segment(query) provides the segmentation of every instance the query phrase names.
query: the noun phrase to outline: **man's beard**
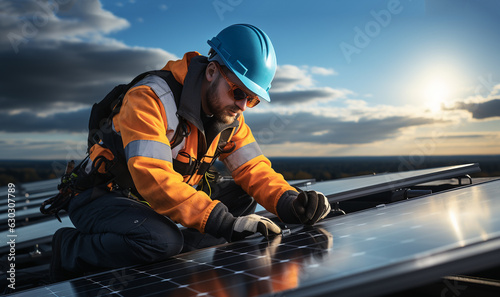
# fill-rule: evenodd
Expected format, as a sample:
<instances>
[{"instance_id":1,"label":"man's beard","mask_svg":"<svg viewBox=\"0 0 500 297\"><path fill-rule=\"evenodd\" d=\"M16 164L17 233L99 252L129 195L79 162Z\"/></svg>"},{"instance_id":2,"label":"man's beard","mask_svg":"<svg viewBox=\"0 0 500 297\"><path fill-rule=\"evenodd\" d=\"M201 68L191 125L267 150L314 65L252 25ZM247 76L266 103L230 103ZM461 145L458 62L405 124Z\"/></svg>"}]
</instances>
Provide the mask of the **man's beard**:
<instances>
[{"instance_id":1,"label":"man's beard","mask_svg":"<svg viewBox=\"0 0 500 297\"><path fill-rule=\"evenodd\" d=\"M210 83L205 93L208 111L214 116L215 120L221 123L226 124L232 124L238 116L238 113L236 117L228 115L228 106L224 106L218 94L217 86L218 86L219 77ZM239 111L239 108L234 104L233 112Z\"/></svg>"}]
</instances>

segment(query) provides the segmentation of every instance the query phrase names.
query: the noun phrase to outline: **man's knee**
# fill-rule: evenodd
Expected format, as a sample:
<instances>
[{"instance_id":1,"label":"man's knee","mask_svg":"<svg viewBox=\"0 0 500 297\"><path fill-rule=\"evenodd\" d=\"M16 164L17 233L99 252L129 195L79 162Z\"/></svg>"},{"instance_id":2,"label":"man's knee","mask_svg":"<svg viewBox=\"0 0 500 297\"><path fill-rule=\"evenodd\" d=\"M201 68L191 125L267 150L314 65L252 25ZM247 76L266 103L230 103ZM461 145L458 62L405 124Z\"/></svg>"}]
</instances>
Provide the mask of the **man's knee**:
<instances>
[{"instance_id":1,"label":"man's knee","mask_svg":"<svg viewBox=\"0 0 500 297\"><path fill-rule=\"evenodd\" d=\"M131 253L140 259L139 262L152 262L162 260L180 253L182 249L184 240L183 235L174 223L165 218L166 219L163 223L155 222L151 222L152 220L148 219L135 230L126 235L126 241L131 249Z\"/></svg>"}]
</instances>

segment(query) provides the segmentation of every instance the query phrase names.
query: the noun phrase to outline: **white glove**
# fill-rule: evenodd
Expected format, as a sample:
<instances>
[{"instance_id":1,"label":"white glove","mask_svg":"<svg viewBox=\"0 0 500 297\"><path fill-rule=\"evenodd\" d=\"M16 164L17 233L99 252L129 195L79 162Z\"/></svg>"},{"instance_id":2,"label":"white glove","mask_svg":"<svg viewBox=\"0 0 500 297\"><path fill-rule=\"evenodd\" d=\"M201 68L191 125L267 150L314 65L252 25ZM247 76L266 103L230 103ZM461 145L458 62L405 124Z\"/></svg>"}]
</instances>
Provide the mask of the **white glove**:
<instances>
[{"instance_id":1,"label":"white glove","mask_svg":"<svg viewBox=\"0 0 500 297\"><path fill-rule=\"evenodd\" d=\"M281 234L281 228L269 219L255 214L251 214L246 216L237 217L235 222L233 226L233 232L231 237L231 241L240 240L257 232L259 232L267 238L271 234Z\"/></svg>"}]
</instances>

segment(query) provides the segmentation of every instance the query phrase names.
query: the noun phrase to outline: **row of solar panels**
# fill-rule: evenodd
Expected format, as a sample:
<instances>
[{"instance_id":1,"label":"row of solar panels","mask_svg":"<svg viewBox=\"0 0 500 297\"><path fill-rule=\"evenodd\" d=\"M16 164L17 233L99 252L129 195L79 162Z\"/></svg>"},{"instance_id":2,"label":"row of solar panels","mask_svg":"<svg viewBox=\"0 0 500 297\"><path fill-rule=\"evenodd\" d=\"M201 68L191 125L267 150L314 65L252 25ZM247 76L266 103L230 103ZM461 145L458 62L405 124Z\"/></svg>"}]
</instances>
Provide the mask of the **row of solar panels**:
<instances>
[{"instance_id":1,"label":"row of solar panels","mask_svg":"<svg viewBox=\"0 0 500 297\"><path fill-rule=\"evenodd\" d=\"M475 172L480 170L477 164L445 167L436 169L428 169L395 173L389 173L334 180L317 183L313 180L305 180L291 181L290 183L305 190L312 189L322 192L328 197L331 203L362 197L370 194L409 187L427 181L452 177L456 177ZM58 228L72 226L68 218L63 215L62 224L40 213L39 208L43 201L57 193L58 178L51 180L27 184L16 190L15 205L15 213L18 248L22 248L36 244L38 240L51 236ZM7 221L9 215L7 203L0 207L0 221ZM0 225L0 237L5 238L9 232L8 224ZM7 187L3 187L0 193L5 195L1 201L7 201ZM4 243L0 243L0 254L5 253L8 246ZM37 227L27 227L35 223ZM260 207L257 211L262 210Z\"/></svg>"},{"instance_id":2,"label":"row of solar panels","mask_svg":"<svg viewBox=\"0 0 500 297\"><path fill-rule=\"evenodd\" d=\"M495 254L500 251L500 221L494 214L500 212L500 201L494 199L500 195L500 182L492 182L462 188L425 197L378 207L344 216L328 218L315 227L281 226L291 230L291 235L276 236L271 242L255 237L239 242L179 255L169 260L151 265L124 268L57 284L46 285L36 289L20 292L15 296L91 296L113 294L120 296L250 296L281 294L283 291L288 296L309 296L333 293L352 296L386 294L435 280L447 274L468 269L482 269L488 266L500 264ZM316 183L310 180L296 182L297 187L322 191L333 204L383 192L394 192L404 188L431 181L463 176L480 170L477 163L440 168L374 175ZM26 255L25 266L40 263L39 273L46 271L50 254L50 237L57 229L72 224L66 216L61 223L53 219L42 218L37 214L40 201L53 194L57 179L34 185L26 185L24 191L30 195L16 201L17 215L25 221L26 226L16 227L16 250ZM0 254L5 255L9 249L9 244L0 243ZM10 230L2 230L0 236L8 238ZM29 277L20 271L18 278ZM30 203L22 202L29 197ZM30 223L34 216L39 217Z\"/></svg>"}]
</instances>

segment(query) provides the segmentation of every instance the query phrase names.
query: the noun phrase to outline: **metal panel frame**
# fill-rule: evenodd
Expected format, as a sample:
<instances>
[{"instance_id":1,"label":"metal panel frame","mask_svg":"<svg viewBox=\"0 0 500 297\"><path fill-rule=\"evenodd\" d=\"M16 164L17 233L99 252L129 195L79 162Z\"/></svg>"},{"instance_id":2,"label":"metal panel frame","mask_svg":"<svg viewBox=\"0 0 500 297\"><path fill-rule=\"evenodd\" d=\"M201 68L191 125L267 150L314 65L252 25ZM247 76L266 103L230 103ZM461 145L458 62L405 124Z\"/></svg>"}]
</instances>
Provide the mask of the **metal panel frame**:
<instances>
[{"instance_id":1,"label":"metal panel frame","mask_svg":"<svg viewBox=\"0 0 500 297\"><path fill-rule=\"evenodd\" d=\"M461 165L453 166L402 172L398 173L388 173L373 175L377 177L383 176L386 181L381 183L353 188L346 191L340 192L335 192L335 184L341 183L346 181L346 179L340 179L328 182L314 184L314 185L301 188L303 190L316 190L319 186L328 184L331 185L332 192L323 192L330 202L330 203L353 199L369 195L398 189L440 179L447 179L462 176L480 171L479 163L472 163ZM368 183L373 176L352 177L350 180L356 179L360 181L361 185L364 182ZM419 172L428 172L432 172L424 174L419 174Z\"/></svg>"}]
</instances>

